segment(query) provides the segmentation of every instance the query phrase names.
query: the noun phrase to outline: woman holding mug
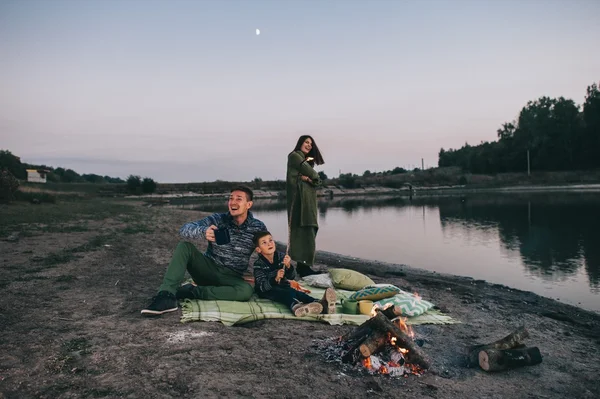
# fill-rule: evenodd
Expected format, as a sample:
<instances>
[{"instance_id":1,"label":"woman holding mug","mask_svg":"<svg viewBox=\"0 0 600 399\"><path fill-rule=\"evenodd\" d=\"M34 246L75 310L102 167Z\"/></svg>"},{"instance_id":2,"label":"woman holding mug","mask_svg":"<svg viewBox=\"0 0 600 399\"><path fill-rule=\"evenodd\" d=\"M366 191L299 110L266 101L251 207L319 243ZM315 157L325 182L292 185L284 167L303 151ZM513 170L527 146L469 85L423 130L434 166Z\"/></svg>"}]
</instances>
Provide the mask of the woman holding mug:
<instances>
[{"instance_id":1,"label":"woman holding mug","mask_svg":"<svg viewBox=\"0 0 600 399\"><path fill-rule=\"evenodd\" d=\"M324 164L323 158L313 138L309 135L304 135L299 138L293 151L288 155L286 184L287 208L289 235L288 240L288 251L291 258L297 262L297 272L300 277L312 274L319 274L311 269L314 262L316 246L315 242L318 229L316 187L322 184L318 174L313 168L315 164L320 165Z\"/></svg>"}]
</instances>

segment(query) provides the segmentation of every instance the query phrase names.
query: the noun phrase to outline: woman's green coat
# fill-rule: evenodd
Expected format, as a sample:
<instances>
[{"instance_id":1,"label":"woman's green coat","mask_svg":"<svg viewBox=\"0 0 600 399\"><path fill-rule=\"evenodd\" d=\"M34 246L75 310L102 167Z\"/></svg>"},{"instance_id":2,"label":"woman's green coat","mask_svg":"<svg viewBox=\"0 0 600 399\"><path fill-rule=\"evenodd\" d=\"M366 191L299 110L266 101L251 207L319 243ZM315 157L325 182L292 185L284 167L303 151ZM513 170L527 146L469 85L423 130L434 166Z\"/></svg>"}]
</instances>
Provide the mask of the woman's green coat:
<instances>
[{"instance_id":1,"label":"woman's green coat","mask_svg":"<svg viewBox=\"0 0 600 399\"><path fill-rule=\"evenodd\" d=\"M318 213L316 187L322 184L318 174L307 162L303 162L306 157L302 151L294 151L288 155L286 182L287 211L289 228L289 254L292 259L298 262L303 262L311 266L313 266L316 248L315 242L318 229ZM312 183L301 181L300 175L307 176L311 179Z\"/></svg>"}]
</instances>

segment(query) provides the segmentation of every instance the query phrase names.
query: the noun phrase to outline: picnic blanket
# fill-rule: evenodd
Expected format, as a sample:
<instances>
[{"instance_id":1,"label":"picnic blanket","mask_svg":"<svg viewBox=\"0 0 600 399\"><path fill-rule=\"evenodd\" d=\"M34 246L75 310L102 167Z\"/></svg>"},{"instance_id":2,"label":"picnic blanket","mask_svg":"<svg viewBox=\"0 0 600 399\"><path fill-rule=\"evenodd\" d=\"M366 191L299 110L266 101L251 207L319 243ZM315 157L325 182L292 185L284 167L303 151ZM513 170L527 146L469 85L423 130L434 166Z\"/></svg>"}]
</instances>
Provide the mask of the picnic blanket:
<instances>
[{"instance_id":1,"label":"picnic blanket","mask_svg":"<svg viewBox=\"0 0 600 399\"><path fill-rule=\"evenodd\" d=\"M345 324L360 325L370 318L366 315L355 315L341 313L341 306L337 303L337 314L330 314L312 315L301 317L294 316L288 307L283 304L259 298L255 294L248 302L228 301L200 300L185 300L182 304L182 312L181 323L196 321L218 321L228 326L239 325L259 320L270 319L288 319L292 320L325 322L331 325L340 325ZM407 318L407 324L411 325L426 324L454 324L459 322L436 310L430 309L421 315ZM308 287L311 291L310 296L320 299L324 292L324 288ZM349 297L353 292L337 289L338 300Z\"/></svg>"}]
</instances>

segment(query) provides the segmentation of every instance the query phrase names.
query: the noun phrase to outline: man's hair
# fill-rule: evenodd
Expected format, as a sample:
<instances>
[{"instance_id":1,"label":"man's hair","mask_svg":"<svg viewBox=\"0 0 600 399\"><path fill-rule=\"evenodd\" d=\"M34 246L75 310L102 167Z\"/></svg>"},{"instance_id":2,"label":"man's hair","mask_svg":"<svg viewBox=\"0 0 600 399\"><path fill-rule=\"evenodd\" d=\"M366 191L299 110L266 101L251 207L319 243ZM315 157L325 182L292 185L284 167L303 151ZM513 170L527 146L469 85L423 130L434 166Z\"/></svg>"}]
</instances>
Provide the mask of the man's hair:
<instances>
[{"instance_id":1,"label":"man's hair","mask_svg":"<svg viewBox=\"0 0 600 399\"><path fill-rule=\"evenodd\" d=\"M252 240L255 247L258 247L259 241L262 238L268 235L272 235L270 232L265 230L266 231L260 231L255 233Z\"/></svg>"},{"instance_id":2,"label":"man's hair","mask_svg":"<svg viewBox=\"0 0 600 399\"><path fill-rule=\"evenodd\" d=\"M236 191L241 191L245 193L247 198L247 201L253 201L253 194L252 190L248 187L247 186L239 185L240 186L236 186L231 189L230 193Z\"/></svg>"}]
</instances>

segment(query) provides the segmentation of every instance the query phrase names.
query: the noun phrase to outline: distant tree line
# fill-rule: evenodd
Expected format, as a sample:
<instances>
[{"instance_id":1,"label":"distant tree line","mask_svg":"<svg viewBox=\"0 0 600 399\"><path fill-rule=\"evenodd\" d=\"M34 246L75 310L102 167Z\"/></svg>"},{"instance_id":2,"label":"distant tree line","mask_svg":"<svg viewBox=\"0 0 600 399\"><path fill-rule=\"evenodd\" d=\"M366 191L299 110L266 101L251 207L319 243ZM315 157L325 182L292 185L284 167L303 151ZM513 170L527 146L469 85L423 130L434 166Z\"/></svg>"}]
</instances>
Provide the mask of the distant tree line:
<instances>
[{"instance_id":1,"label":"distant tree line","mask_svg":"<svg viewBox=\"0 0 600 399\"><path fill-rule=\"evenodd\" d=\"M126 181L118 177L103 176L95 174L79 174L73 170L60 167L55 168L47 165L36 165L21 162L20 157L14 155L8 150L0 150L0 171L8 172L13 176L21 180L27 180L27 169L46 170L46 180L50 182L61 183L84 183L107 184L126 184L127 191L134 194L147 193L152 193L156 191L157 184L153 179L146 177L142 179L140 176L130 175Z\"/></svg>"},{"instance_id":2,"label":"distant tree line","mask_svg":"<svg viewBox=\"0 0 600 399\"><path fill-rule=\"evenodd\" d=\"M473 146L466 144L459 149L440 149L438 167L457 166L466 172L485 174L491 174L505 172L527 172L527 155L528 151L531 171L560 171L593 169L600 167L600 93L598 85L594 83L587 88L587 93L582 111L571 99L542 97L535 101L530 101L521 110L516 120L504 124L497 130L498 140Z\"/></svg>"},{"instance_id":3,"label":"distant tree line","mask_svg":"<svg viewBox=\"0 0 600 399\"><path fill-rule=\"evenodd\" d=\"M20 157L14 155L8 150L0 150L0 170L7 170L18 179L27 180L27 169L45 170L49 172L45 175L48 182L58 182L71 183L78 182L101 183L126 183L123 179L117 177L103 176L95 174L79 174L73 170L60 167L56 168L45 165L36 165L21 162Z\"/></svg>"}]
</instances>

